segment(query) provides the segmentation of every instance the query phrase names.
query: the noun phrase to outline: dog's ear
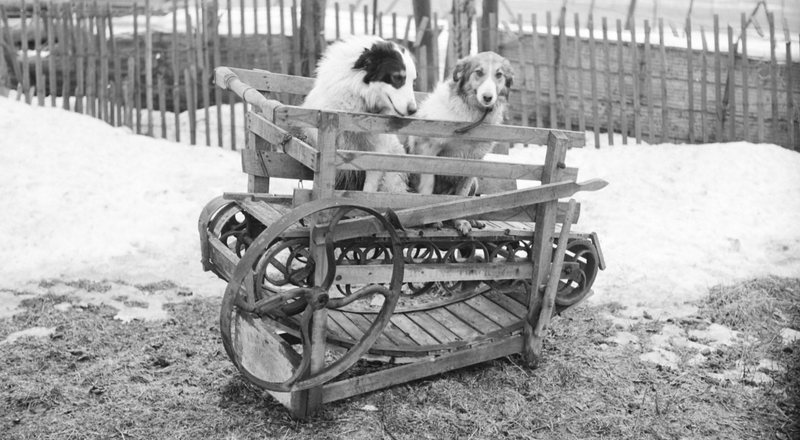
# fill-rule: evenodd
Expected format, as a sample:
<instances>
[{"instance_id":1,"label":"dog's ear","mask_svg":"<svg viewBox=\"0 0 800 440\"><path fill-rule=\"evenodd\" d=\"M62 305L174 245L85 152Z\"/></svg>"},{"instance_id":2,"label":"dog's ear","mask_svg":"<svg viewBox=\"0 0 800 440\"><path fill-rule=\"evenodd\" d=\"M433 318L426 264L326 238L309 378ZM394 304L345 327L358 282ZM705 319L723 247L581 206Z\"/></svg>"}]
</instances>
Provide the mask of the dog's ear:
<instances>
[{"instance_id":1,"label":"dog's ear","mask_svg":"<svg viewBox=\"0 0 800 440\"><path fill-rule=\"evenodd\" d=\"M457 83L463 82L472 70L472 66L471 59L466 57L459 60L456 65L453 71L453 81Z\"/></svg>"},{"instance_id":2,"label":"dog's ear","mask_svg":"<svg viewBox=\"0 0 800 440\"><path fill-rule=\"evenodd\" d=\"M506 78L506 83L505 85L507 89L510 89L513 84L515 73L514 69L511 64L506 58L504 60L501 67Z\"/></svg>"}]
</instances>

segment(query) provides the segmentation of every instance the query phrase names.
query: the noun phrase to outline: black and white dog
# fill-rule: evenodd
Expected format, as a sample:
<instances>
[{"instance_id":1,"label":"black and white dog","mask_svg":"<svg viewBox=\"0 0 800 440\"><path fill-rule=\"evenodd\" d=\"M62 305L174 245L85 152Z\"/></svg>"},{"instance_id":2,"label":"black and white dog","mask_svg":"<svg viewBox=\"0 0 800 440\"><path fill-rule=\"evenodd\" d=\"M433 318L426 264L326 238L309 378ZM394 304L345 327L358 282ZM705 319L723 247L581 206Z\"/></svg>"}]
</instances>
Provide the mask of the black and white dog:
<instances>
[{"instance_id":1,"label":"black and white dog","mask_svg":"<svg viewBox=\"0 0 800 440\"><path fill-rule=\"evenodd\" d=\"M327 48L317 68L315 84L302 105L307 108L346 111L401 116L411 116L417 109L413 88L417 74L414 60L406 48L375 36L356 36L334 43ZM336 189L408 193L407 177L404 173L368 171L365 177L360 177L358 172L337 172ZM395 135L372 133L341 132L337 140L339 149L399 154L405 154L404 147ZM306 129L305 134L312 145L316 147L317 129Z\"/></svg>"},{"instance_id":2,"label":"black and white dog","mask_svg":"<svg viewBox=\"0 0 800 440\"><path fill-rule=\"evenodd\" d=\"M473 122L480 121L490 124L502 124L505 120L510 88L513 82L514 72L508 60L493 52L483 52L478 54L460 59L454 69L452 78L438 84L432 93L422 102L416 116L427 119ZM434 138L410 136L407 141L407 149L410 154L473 159L482 159L495 147L493 142L446 138ZM466 196L477 191L477 178L468 176L437 176L424 174L419 176L419 181L416 186L417 192L424 194L450 194ZM472 225L464 220L455 220L455 226L464 236L470 232Z\"/></svg>"}]
</instances>

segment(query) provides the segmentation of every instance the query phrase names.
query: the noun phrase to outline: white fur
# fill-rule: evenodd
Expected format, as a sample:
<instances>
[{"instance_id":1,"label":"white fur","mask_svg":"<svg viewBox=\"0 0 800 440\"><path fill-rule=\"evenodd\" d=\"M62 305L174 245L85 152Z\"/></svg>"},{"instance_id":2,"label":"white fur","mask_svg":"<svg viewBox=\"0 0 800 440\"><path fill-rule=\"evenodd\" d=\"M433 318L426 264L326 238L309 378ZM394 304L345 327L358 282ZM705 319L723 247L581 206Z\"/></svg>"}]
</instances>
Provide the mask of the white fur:
<instances>
[{"instance_id":1,"label":"white fur","mask_svg":"<svg viewBox=\"0 0 800 440\"><path fill-rule=\"evenodd\" d=\"M402 54L406 69L406 84L399 89L380 81L364 83L365 71L352 68L365 49L371 48L373 44L384 40L375 36L356 36L333 44L328 47L317 68L315 85L306 98L302 107L311 108L405 116L417 110L413 89L413 84L417 74L414 62L407 50L401 50L399 45L394 45L396 50ZM341 133L337 139L337 148L342 149L398 154L404 154L405 150L396 135L369 133L347 133ZM372 192L381 191L397 193L407 192L407 176L402 173L373 171L366 173L363 191ZM305 133L312 145L317 146L317 129L305 129Z\"/></svg>"}]
</instances>

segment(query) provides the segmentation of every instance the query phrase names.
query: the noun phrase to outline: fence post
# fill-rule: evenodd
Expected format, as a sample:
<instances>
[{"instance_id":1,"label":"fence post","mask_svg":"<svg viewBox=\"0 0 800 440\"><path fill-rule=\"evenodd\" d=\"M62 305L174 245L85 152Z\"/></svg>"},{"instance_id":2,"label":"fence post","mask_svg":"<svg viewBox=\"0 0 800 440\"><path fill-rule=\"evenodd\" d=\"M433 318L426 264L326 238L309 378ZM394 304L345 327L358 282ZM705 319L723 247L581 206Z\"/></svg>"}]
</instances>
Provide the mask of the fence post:
<instances>
[{"instance_id":1,"label":"fence post","mask_svg":"<svg viewBox=\"0 0 800 440\"><path fill-rule=\"evenodd\" d=\"M750 118L749 111L749 63L747 51L747 23L745 13L741 13L741 37L742 69L742 97L743 119L743 140L746 141L750 140L749 131ZM787 66L791 66L791 63L787 60Z\"/></svg>"},{"instance_id":2,"label":"fence post","mask_svg":"<svg viewBox=\"0 0 800 440\"><path fill-rule=\"evenodd\" d=\"M618 71L617 71L619 86L620 112L620 120L622 139L623 145L627 145L628 141L627 102L625 88L625 77L623 57L624 49L624 43L622 37L622 31L621 20L617 18L616 23L618 42L617 54L618 62ZM610 89L608 95L611 102L612 96Z\"/></svg>"},{"instance_id":3,"label":"fence post","mask_svg":"<svg viewBox=\"0 0 800 440\"><path fill-rule=\"evenodd\" d=\"M608 37L608 26L606 17L603 17L602 21L603 37L603 42L605 54L606 94L607 102L606 110L607 122L607 132L609 145L614 145L614 128L612 111L613 107L612 102L612 94L610 60L610 47Z\"/></svg>"},{"instance_id":4,"label":"fence post","mask_svg":"<svg viewBox=\"0 0 800 440\"><path fill-rule=\"evenodd\" d=\"M688 131L689 143L695 143L694 122L694 95L693 60L692 37L691 18L687 16L686 21L685 31L687 43L687 70L688 102Z\"/></svg>"},{"instance_id":5,"label":"fence post","mask_svg":"<svg viewBox=\"0 0 800 440\"><path fill-rule=\"evenodd\" d=\"M770 34L770 66L771 88L771 103L772 115L771 132L772 134L771 139L774 143L778 144L779 122L778 97L777 88L778 81L777 76L776 41L774 15L773 11L768 13L768 18Z\"/></svg>"},{"instance_id":6,"label":"fence post","mask_svg":"<svg viewBox=\"0 0 800 440\"><path fill-rule=\"evenodd\" d=\"M598 98L596 70L596 55L593 22L593 17L590 13L587 25L589 30L590 42L590 69L591 79L592 101L593 127L594 134L595 148L600 148L600 127L598 111Z\"/></svg>"}]
</instances>

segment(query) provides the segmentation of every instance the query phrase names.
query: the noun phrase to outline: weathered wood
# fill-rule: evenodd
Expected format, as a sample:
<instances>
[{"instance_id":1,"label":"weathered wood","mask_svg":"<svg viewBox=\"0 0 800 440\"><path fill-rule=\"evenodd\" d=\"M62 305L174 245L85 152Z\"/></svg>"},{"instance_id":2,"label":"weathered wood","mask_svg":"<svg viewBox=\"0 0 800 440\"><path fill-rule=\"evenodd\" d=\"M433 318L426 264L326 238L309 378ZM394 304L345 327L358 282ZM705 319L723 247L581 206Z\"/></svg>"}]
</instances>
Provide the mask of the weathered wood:
<instances>
[{"instance_id":1,"label":"weathered wood","mask_svg":"<svg viewBox=\"0 0 800 440\"><path fill-rule=\"evenodd\" d=\"M731 26L728 26L728 45L729 49L728 64L728 77L727 81L728 87L728 105L730 117L728 121L729 133L729 141L736 141L736 102L735 98L736 92L736 74L735 63L736 47L733 41L733 30Z\"/></svg>"},{"instance_id":2,"label":"weathered wood","mask_svg":"<svg viewBox=\"0 0 800 440\"><path fill-rule=\"evenodd\" d=\"M221 65L221 54L219 30L219 7L218 0L213 0L212 4L211 25L213 52L213 66L217 66ZM217 146L223 149L223 139L224 135L222 111L222 89L218 87L214 87L214 100L216 108L217 119ZM235 126L230 126L232 137L235 137ZM213 67L209 66L209 71L213 71ZM269 10L269 4L266 9ZM232 108L230 113L233 113Z\"/></svg>"},{"instance_id":3,"label":"weathered wood","mask_svg":"<svg viewBox=\"0 0 800 440\"><path fill-rule=\"evenodd\" d=\"M62 3L62 40L64 44L64 49L62 53L62 70L63 74L62 89L62 108L66 110L71 110L70 98L72 93L71 86L71 61L76 59L72 17L72 3ZM118 80L115 76L115 81L117 85L118 96L122 95L121 86L121 76ZM121 116L118 125L123 125L123 119ZM114 44L113 32L111 33L112 41L112 48ZM122 104L118 109L118 113L122 111Z\"/></svg>"},{"instance_id":4,"label":"weathered wood","mask_svg":"<svg viewBox=\"0 0 800 440\"><path fill-rule=\"evenodd\" d=\"M745 141L750 141L749 130L750 121L749 102L749 62L747 52L747 20L744 12L741 15L741 33L740 38L741 44L742 84L742 102L743 124L743 135L742 139ZM791 74L791 68L788 68L787 74ZM787 62L787 66L791 66L791 62ZM790 53L786 52L789 56L788 61L790 58ZM787 87L787 90L791 90L791 87ZM790 92L787 96L791 96Z\"/></svg>"},{"instance_id":5,"label":"weathered wood","mask_svg":"<svg viewBox=\"0 0 800 440\"><path fill-rule=\"evenodd\" d=\"M765 138L764 133L764 109L763 92L763 88L762 79L757 75L756 88L757 116L757 137L758 143L763 143Z\"/></svg>"},{"instance_id":6,"label":"weathered wood","mask_svg":"<svg viewBox=\"0 0 800 440\"><path fill-rule=\"evenodd\" d=\"M688 98L688 129L689 143L695 143L695 134L694 101L694 93L693 60L694 56L692 46L692 35L691 18L687 16L685 29L687 44L687 76Z\"/></svg>"},{"instance_id":7,"label":"weathered wood","mask_svg":"<svg viewBox=\"0 0 800 440\"><path fill-rule=\"evenodd\" d=\"M614 127L612 111L613 104L612 93L612 85L610 61L610 48L608 36L608 27L606 18L604 16L602 20L603 41L605 60L606 97L606 107L607 129L608 141L609 145L614 145Z\"/></svg>"},{"instance_id":8,"label":"weathered wood","mask_svg":"<svg viewBox=\"0 0 800 440\"><path fill-rule=\"evenodd\" d=\"M788 67L786 70L787 110L788 130L790 143L790 147L796 151L800 150L800 145L796 144L795 129L795 118L796 104L793 97L793 84L792 65L791 40L788 34L788 29L785 29L786 34L786 64Z\"/></svg>"},{"instance_id":9,"label":"weathered wood","mask_svg":"<svg viewBox=\"0 0 800 440\"><path fill-rule=\"evenodd\" d=\"M453 343L462 340L459 336L454 333L447 327L443 325L438 321L433 318L425 311L419 311L421 312L408 313L406 316L412 321L424 329L429 334L441 344Z\"/></svg>"},{"instance_id":10,"label":"weathered wood","mask_svg":"<svg viewBox=\"0 0 800 440\"><path fill-rule=\"evenodd\" d=\"M8 31L7 20L5 20L5 12L3 8L0 12L0 97L7 97L8 95L9 74L9 67L7 66L6 59L5 50L6 45L5 41L6 39L5 35Z\"/></svg>"},{"instance_id":11,"label":"weathered wood","mask_svg":"<svg viewBox=\"0 0 800 440\"><path fill-rule=\"evenodd\" d=\"M325 403L343 399L367 392L449 371L465 366L487 361L519 352L522 346L522 338L514 336L467 350L462 350L436 357L382 371L328 384L323 387Z\"/></svg>"},{"instance_id":12,"label":"weathered wood","mask_svg":"<svg viewBox=\"0 0 800 440\"><path fill-rule=\"evenodd\" d=\"M719 26L719 17L715 13L714 18L714 34L715 56L715 93L716 113L717 119L715 135L715 141L720 142L723 140L723 130L724 110L722 102L722 93L721 64Z\"/></svg>"},{"instance_id":13,"label":"weathered wood","mask_svg":"<svg viewBox=\"0 0 800 440\"><path fill-rule=\"evenodd\" d=\"M561 229L557 247L554 256L542 301L541 311L535 326L531 340L532 351L537 358L541 358L542 354L542 346L546 331L549 327L550 321L555 309L555 299L559 284L560 276L564 259L575 206L575 200L571 199L569 205L570 207L566 219Z\"/></svg>"},{"instance_id":14,"label":"weathered wood","mask_svg":"<svg viewBox=\"0 0 800 440\"><path fill-rule=\"evenodd\" d=\"M475 329L482 334L484 334L501 329L502 327L489 319L477 310L464 302L457 302L443 307L471 327Z\"/></svg>"},{"instance_id":15,"label":"weathered wood","mask_svg":"<svg viewBox=\"0 0 800 440\"><path fill-rule=\"evenodd\" d=\"M264 118L260 115L250 112L247 116L248 126L251 132L256 134L270 143L277 145L281 144L289 133ZM291 137L283 147L283 151L289 154L294 158L313 171L319 171L317 163L318 159L317 155L317 151L306 143L295 138Z\"/></svg>"},{"instance_id":16,"label":"weathered wood","mask_svg":"<svg viewBox=\"0 0 800 440\"><path fill-rule=\"evenodd\" d=\"M51 107L56 107L57 87L56 62L56 54L53 49L56 44L56 30L59 29L57 22L58 19L57 10L52 0L50 0L46 14L47 42L50 49L50 54L48 57L49 87L49 92L51 100ZM2 72L4 70L3 61L0 61L0 88L3 88L5 84ZM0 58L4 58L1 53ZM1 42L3 37L0 37Z\"/></svg>"},{"instance_id":17,"label":"weathered wood","mask_svg":"<svg viewBox=\"0 0 800 440\"><path fill-rule=\"evenodd\" d=\"M28 61L29 39L27 28L27 9L25 0L21 0L20 11L21 40L22 76L22 88L25 95L25 102L30 105L31 99L29 92L30 88L30 66Z\"/></svg>"},{"instance_id":18,"label":"weathered wood","mask_svg":"<svg viewBox=\"0 0 800 440\"><path fill-rule=\"evenodd\" d=\"M708 79L707 75L708 61L708 47L704 28L701 26L701 35L703 48L701 74L702 78L701 83L701 124L703 143L709 143L709 132L707 122L708 107L707 96L707 87Z\"/></svg>"},{"instance_id":19,"label":"weathered wood","mask_svg":"<svg viewBox=\"0 0 800 440\"><path fill-rule=\"evenodd\" d=\"M542 309L544 292L540 292L540 286L544 284L550 265L552 250L552 239L555 227L556 199L540 204L537 208L537 230L531 248L530 256L534 265L529 296L527 300L527 314L523 322L523 353L526 362L533 367L539 366L541 352L537 352L537 342L535 338L535 326ZM567 148L565 138L554 133L548 146L545 161L545 171L542 182L547 186L560 179L560 170L557 164L565 160Z\"/></svg>"},{"instance_id":20,"label":"weathered wood","mask_svg":"<svg viewBox=\"0 0 800 440\"><path fill-rule=\"evenodd\" d=\"M123 89L125 112L125 126L129 127L132 131L134 128L134 102L133 95L135 80L134 78L135 74L135 63L134 59L131 55L128 59L127 68L127 76L123 83Z\"/></svg>"},{"instance_id":21,"label":"weathered wood","mask_svg":"<svg viewBox=\"0 0 800 440\"><path fill-rule=\"evenodd\" d=\"M281 106L274 109L274 121L277 125L291 127L316 127L319 115L326 113L334 113L339 115L341 131L380 133L393 133L401 135L410 135L453 138L469 140L492 141L503 143L522 143L540 145L545 145L551 131L543 128L524 127L483 124L465 133L455 133L455 130L465 127L465 123L452 121L431 120L359 113L325 111L289 106ZM582 147L585 143L585 133L564 131L563 133L569 140L571 147Z\"/></svg>"},{"instance_id":22,"label":"weathered wood","mask_svg":"<svg viewBox=\"0 0 800 440\"><path fill-rule=\"evenodd\" d=\"M575 45L575 55L574 60L576 71L576 76L578 99L578 132L586 132L586 122L584 94L584 83L583 85L584 74L582 64L582 50L581 48L582 40L580 36L580 32L579 13L574 13L574 29L576 30Z\"/></svg>"},{"instance_id":23,"label":"weathered wood","mask_svg":"<svg viewBox=\"0 0 800 440\"><path fill-rule=\"evenodd\" d=\"M780 123L779 119L778 92L778 83L777 72L778 68L776 54L776 38L774 13L770 11L767 15L768 19L770 36L770 63L771 103L771 140L777 144L778 140L779 127Z\"/></svg>"},{"instance_id":24,"label":"weathered wood","mask_svg":"<svg viewBox=\"0 0 800 440\"><path fill-rule=\"evenodd\" d=\"M518 49L518 54L520 66L519 69L522 79L519 86L521 90L520 94L521 106L521 120L522 126L526 127L529 126L529 113L527 101L527 88L528 84L527 69L527 64L524 49L525 49L523 27L521 17L521 13L518 18L518 31L517 35L519 40Z\"/></svg>"},{"instance_id":25,"label":"weathered wood","mask_svg":"<svg viewBox=\"0 0 800 440\"><path fill-rule=\"evenodd\" d=\"M134 93L135 121L135 133L140 134L141 132L141 124L142 110L141 93L138 91L141 90L141 68L139 60L141 60L138 25L139 18L138 20L139 9L137 3L134 2L133 7L134 29L134 46L135 72L132 83L133 89L137 93ZM188 9L188 0L186 0L186 8L187 22L190 22ZM187 30L190 35L191 31Z\"/></svg>"},{"instance_id":26,"label":"weathered wood","mask_svg":"<svg viewBox=\"0 0 800 440\"><path fill-rule=\"evenodd\" d=\"M175 129L175 133L174 138L175 142L180 142L180 112L181 104L180 95L180 72L178 55L179 51L178 47L179 43L177 17L179 12L177 0L172 0L172 11L173 15L172 26L172 61L171 65L172 71L172 84L170 88L173 100L173 109ZM229 41L231 41L231 23L230 4L231 0L228 0L228 19ZM234 131L235 124L231 123L231 130ZM233 114L233 107L231 107L231 114Z\"/></svg>"},{"instance_id":27,"label":"weathered wood","mask_svg":"<svg viewBox=\"0 0 800 440\"><path fill-rule=\"evenodd\" d=\"M161 127L161 138L166 140L167 136L166 106L166 91L164 79L163 75L158 75L157 82L158 95L159 103L159 108ZM176 126L176 129L179 129L179 126Z\"/></svg>"},{"instance_id":28,"label":"weathered wood","mask_svg":"<svg viewBox=\"0 0 800 440\"><path fill-rule=\"evenodd\" d=\"M242 149L242 168L243 172L260 177L281 178L304 180L313 180L314 176L313 170L307 167L295 159L290 155L282 152L266 151L260 151L261 160L258 153L252 149Z\"/></svg>"},{"instance_id":29,"label":"weathered wood","mask_svg":"<svg viewBox=\"0 0 800 440\"><path fill-rule=\"evenodd\" d=\"M547 35L546 42L546 62L548 67L549 91L549 124L550 128L558 128L557 114L557 110L556 69L554 57L554 44L553 40L551 15L550 11L547 11L546 16Z\"/></svg>"},{"instance_id":30,"label":"weathered wood","mask_svg":"<svg viewBox=\"0 0 800 440\"><path fill-rule=\"evenodd\" d=\"M189 69L184 69L184 82L186 90L189 123L190 141L191 145L196 145L196 127L194 98L194 94L191 89L193 85Z\"/></svg>"},{"instance_id":31,"label":"weathered wood","mask_svg":"<svg viewBox=\"0 0 800 440\"><path fill-rule=\"evenodd\" d=\"M591 82L592 104L593 129L594 135L595 148L600 148L600 128L598 103L597 79L596 74L597 70L596 66L595 45L593 22L593 18L591 14L589 16L588 26L590 39L590 68Z\"/></svg>"},{"instance_id":32,"label":"weathered wood","mask_svg":"<svg viewBox=\"0 0 800 440\"><path fill-rule=\"evenodd\" d=\"M628 141L627 99L626 93L624 63L623 56L624 50L624 45L622 37L622 30L621 19L616 19L617 37L617 58L618 64L617 73L619 85L620 105L620 128L622 136L622 141L623 145L627 145ZM611 94L609 90L609 103L611 100ZM609 121L611 121L610 117L611 117L609 112Z\"/></svg>"},{"instance_id":33,"label":"weathered wood","mask_svg":"<svg viewBox=\"0 0 800 440\"><path fill-rule=\"evenodd\" d=\"M108 61L108 54L106 32L106 21L110 21L112 17L106 17L101 11L96 11L97 15L97 39L99 68L98 89L98 118L109 123L108 92L108 80L109 76Z\"/></svg>"},{"instance_id":34,"label":"weathered wood","mask_svg":"<svg viewBox=\"0 0 800 440\"><path fill-rule=\"evenodd\" d=\"M520 319L508 311L480 295L464 300L464 303L470 306L479 312L501 328L510 326L519 323Z\"/></svg>"},{"instance_id":35,"label":"weathered wood","mask_svg":"<svg viewBox=\"0 0 800 440\"><path fill-rule=\"evenodd\" d=\"M562 100L560 101L560 105L564 118L564 128L568 130L572 130L572 125L570 107L570 94L569 87L570 83L566 57L566 34L565 30L566 24L566 14L560 14L559 21L559 57L558 68L562 77L561 84L563 89Z\"/></svg>"},{"instance_id":36,"label":"weathered wood","mask_svg":"<svg viewBox=\"0 0 800 440\"><path fill-rule=\"evenodd\" d=\"M659 18L659 38L661 61L661 108L662 106L661 142L664 143L668 142L670 129L669 125L668 112L667 87L666 70L666 47L664 38L663 19Z\"/></svg>"},{"instance_id":37,"label":"weathered wood","mask_svg":"<svg viewBox=\"0 0 800 440\"><path fill-rule=\"evenodd\" d=\"M34 46L36 54L35 65L35 82L37 102L40 107L44 106L46 93L43 73L43 69L41 53L41 41L42 37L41 32L40 18L41 14L40 0L35 0L33 9L34 35Z\"/></svg>"},{"instance_id":38,"label":"weathered wood","mask_svg":"<svg viewBox=\"0 0 800 440\"><path fill-rule=\"evenodd\" d=\"M644 72L646 80L646 94L648 118L648 142L654 145L655 141L654 123L653 86L652 78L653 74L650 36L651 32L650 24L648 20L644 20L645 35L644 48Z\"/></svg>"},{"instance_id":39,"label":"weathered wood","mask_svg":"<svg viewBox=\"0 0 800 440\"><path fill-rule=\"evenodd\" d=\"M531 48L532 50L532 58L534 74L535 92L534 96L536 115L536 127L544 127L542 107L540 104L543 100L543 94L541 86L541 77L539 59L537 55L538 45L538 40L537 19L536 14L532 14L531 18L533 27Z\"/></svg>"},{"instance_id":40,"label":"weathered wood","mask_svg":"<svg viewBox=\"0 0 800 440\"><path fill-rule=\"evenodd\" d=\"M208 11L208 3L202 4L202 15L198 24L198 51L199 71L201 86L206 146L211 146L211 139L212 135L210 123L210 87L208 78L213 72L210 65L209 34L208 28L209 24ZM258 2L253 2L255 8ZM259 45L257 51L261 50Z\"/></svg>"},{"instance_id":41,"label":"weathered wood","mask_svg":"<svg viewBox=\"0 0 800 440\"><path fill-rule=\"evenodd\" d=\"M533 272L532 262L504 262L502 263L491 263L407 264L404 270L404 282L422 283L435 281L444 282L450 282L474 280L504 280L529 278ZM373 283L388 283L392 277L393 266L385 264L351 265L338 266L335 284L352 284L357 285Z\"/></svg>"},{"instance_id":42,"label":"weathered wood","mask_svg":"<svg viewBox=\"0 0 800 440\"><path fill-rule=\"evenodd\" d=\"M631 41L632 78L633 112L633 124L635 140L635 144L641 144L642 133L641 124L641 107L640 98L641 94L640 77L640 68L638 50L639 52L636 36L636 31L635 22L632 18L628 24L630 29Z\"/></svg>"},{"instance_id":43,"label":"weathered wood","mask_svg":"<svg viewBox=\"0 0 800 440\"><path fill-rule=\"evenodd\" d=\"M86 25L85 33L87 54L86 85L86 104L87 114L93 117L96 116L97 77L96 66L97 68L96 49L94 35L94 9L92 9L86 19L85 25Z\"/></svg>"}]
</instances>

